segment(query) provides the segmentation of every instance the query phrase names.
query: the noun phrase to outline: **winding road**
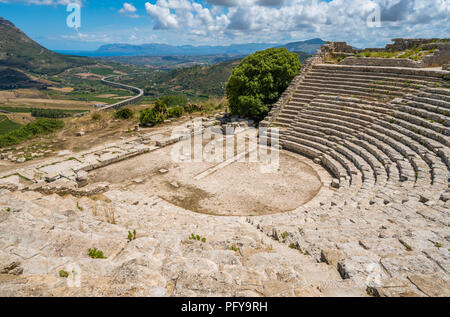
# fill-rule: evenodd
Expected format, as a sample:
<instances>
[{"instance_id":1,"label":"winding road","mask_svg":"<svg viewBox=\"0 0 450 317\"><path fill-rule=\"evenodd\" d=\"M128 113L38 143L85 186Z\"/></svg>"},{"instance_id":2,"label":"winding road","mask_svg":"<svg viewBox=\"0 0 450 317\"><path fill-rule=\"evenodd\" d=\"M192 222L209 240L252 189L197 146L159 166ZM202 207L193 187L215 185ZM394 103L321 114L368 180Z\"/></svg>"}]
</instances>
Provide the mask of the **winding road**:
<instances>
[{"instance_id":1,"label":"winding road","mask_svg":"<svg viewBox=\"0 0 450 317\"><path fill-rule=\"evenodd\" d=\"M104 77L100 80L103 84L117 88L119 88L129 90L138 94L138 95L128 99L97 109L100 111L103 111L111 109L118 109L124 106L135 103L141 100L144 94L143 90L139 88L118 83L107 80L118 76L116 75L112 75L110 76Z\"/></svg>"}]
</instances>

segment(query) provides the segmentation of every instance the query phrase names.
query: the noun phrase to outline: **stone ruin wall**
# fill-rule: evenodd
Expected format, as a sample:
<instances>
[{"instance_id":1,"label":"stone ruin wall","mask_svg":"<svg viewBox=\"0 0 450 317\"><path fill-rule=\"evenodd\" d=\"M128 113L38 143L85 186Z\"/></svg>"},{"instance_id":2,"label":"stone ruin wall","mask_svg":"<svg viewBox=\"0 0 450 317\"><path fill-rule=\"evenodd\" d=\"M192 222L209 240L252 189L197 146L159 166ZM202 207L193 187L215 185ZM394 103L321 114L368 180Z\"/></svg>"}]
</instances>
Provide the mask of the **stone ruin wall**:
<instances>
[{"instance_id":1,"label":"stone ruin wall","mask_svg":"<svg viewBox=\"0 0 450 317\"><path fill-rule=\"evenodd\" d=\"M450 63L450 39L393 39L394 44L387 44L385 48L367 48L363 50L352 50L352 52L348 49L348 45L340 43L334 43L334 54L337 56L342 56L341 52L352 55L363 52L384 52L403 51L416 48L421 45L424 50L429 50L433 49L436 51L433 54L425 56L421 61L414 61L409 59L381 58L358 58L350 56L341 61L340 64L344 65L367 66L403 67L412 68L417 68L438 67Z\"/></svg>"}]
</instances>

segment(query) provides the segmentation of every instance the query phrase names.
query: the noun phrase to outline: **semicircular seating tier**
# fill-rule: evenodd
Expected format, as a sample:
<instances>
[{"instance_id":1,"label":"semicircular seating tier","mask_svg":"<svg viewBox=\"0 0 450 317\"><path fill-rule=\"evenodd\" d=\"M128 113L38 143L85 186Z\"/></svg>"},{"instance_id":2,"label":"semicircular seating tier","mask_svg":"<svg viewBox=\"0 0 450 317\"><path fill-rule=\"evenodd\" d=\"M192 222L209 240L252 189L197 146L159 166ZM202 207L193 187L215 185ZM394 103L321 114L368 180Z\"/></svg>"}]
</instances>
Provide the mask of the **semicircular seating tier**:
<instances>
[{"instance_id":1,"label":"semicircular seating tier","mask_svg":"<svg viewBox=\"0 0 450 317\"><path fill-rule=\"evenodd\" d=\"M251 220L269 234L280 232L289 232L293 243L300 249L314 256L318 261L329 260L329 254L340 254L337 266L344 278L367 278L367 264L376 263L381 265L381 275L392 283L394 277L407 282L412 273L428 271L432 273L447 275L450 263L447 250L441 251L435 246L448 237L450 198L449 184L450 172L450 92L449 71L387 67L347 66L328 64L317 64L311 66L294 88L287 102L271 120L266 132L260 134L260 142L271 142L271 137L279 137L279 144L282 148L306 156L323 165L334 178L334 194L323 199L315 206L309 205L301 207L294 212Z\"/></svg>"}]
</instances>

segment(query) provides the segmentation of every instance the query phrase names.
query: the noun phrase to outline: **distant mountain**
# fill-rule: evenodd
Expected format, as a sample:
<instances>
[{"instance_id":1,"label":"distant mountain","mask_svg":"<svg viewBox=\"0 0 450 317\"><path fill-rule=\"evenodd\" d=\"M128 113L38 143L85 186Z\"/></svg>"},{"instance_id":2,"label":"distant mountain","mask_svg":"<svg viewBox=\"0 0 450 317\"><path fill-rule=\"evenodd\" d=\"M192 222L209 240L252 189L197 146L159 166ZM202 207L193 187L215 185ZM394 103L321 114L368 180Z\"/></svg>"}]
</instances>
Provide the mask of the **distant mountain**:
<instances>
[{"instance_id":1,"label":"distant mountain","mask_svg":"<svg viewBox=\"0 0 450 317\"><path fill-rule=\"evenodd\" d=\"M16 69L37 74L54 74L59 73L68 68L88 64L92 64L93 60L83 57L62 55L51 51L43 47L31 39L13 24L9 21L0 17L0 66L5 66Z\"/></svg>"},{"instance_id":2,"label":"distant mountain","mask_svg":"<svg viewBox=\"0 0 450 317\"><path fill-rule=\"evenodd\" d=\"M326 42L320 39L311 39L311 40L288 43L284 45L265 43L234 44L227 46L194 46L190 45L176 46L164 44L144 44L140 45L122 44L110 44L101 46L98 50L91 52L59 51L62 53L69 53L87 56L187 56L210 55L248 55L258 51L273 47L284 47L293 52L303 52L309 54L313 54Z\"/></svg>"},{"instance_id":3,"label":"distant mountain","mask_svg":"<svg viewBox=\"0 0 450 317\"><path fill-rule=\"evenodd\" d=\"M317 38L309 40L305 41L295 42L289 43L281 46L279 47L284 47L288 49L289 51L294 52L303 52L309 54L314 54L320 47L326 43L326 42L321 39Z\"/></svg>"}]
</instances>

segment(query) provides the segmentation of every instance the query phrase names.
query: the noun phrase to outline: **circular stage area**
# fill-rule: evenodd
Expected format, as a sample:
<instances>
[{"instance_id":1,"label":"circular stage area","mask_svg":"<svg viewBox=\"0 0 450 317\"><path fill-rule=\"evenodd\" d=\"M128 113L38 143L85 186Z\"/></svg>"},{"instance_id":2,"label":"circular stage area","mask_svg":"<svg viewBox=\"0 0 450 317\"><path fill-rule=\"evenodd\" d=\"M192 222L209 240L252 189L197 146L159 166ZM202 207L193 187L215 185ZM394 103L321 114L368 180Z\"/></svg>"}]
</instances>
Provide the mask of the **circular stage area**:
<instances>
[{"instance_id":1,"label":"circular stage area","mask_svg":"<svg viewBox=\"0 0 450 317\"><path fill-rule=\"evenodd\" d=\"M317 195L322 186L321 180L317 172L321 167L302 157L292 153L284 151L279 152L279 161L278 168L269 172L261 168L261 163L250 163L248 157L242 162L233 161L220 163L194 162L174 162L171 157L171 150L173 145L165 148L102 168L90 173L90 182L109 182L112 188L119 187L144 192L150 196L157 196L168 202L188 210L199 213L224 216L235 216L266 215L291 211L305 204Z\"/></svg>"}]
</instances>

